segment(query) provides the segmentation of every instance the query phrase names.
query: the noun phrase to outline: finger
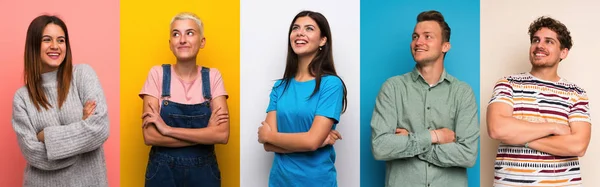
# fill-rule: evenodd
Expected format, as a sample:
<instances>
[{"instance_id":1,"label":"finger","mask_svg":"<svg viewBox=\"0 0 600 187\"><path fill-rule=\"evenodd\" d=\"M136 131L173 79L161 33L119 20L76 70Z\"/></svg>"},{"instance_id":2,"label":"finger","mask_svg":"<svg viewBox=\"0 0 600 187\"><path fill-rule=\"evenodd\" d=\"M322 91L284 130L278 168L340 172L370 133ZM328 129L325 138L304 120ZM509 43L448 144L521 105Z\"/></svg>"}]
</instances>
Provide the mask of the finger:
<instances>
[{"instance_id":1,"label":"finger","mask_svg":"<svg viewBox=\"0 0 600 187\"><path fill-rule=\"evenodd\" d=\"M331 137L333 139L338 139L339 137L333 133L331 131L329 137Z\"/></svg>"},{"instance_id":2,"label":"finger","mask_svg":"<svg viewBox=\"0 0 600 187\"><path fill-rule=\"evenodd\" d=\"M213 110L212 114L214 115L218 113L217 112L221 110L222 107L220 107L218 108L214 110Z\"/></svg>"},{"instance_id":3,"label":"finger","mask_svg":"<svg viewBox=\"0 0 600 187\"><path fill-rule=\"evenodd\" d=\"M266 125L268 126L268 123L264 121L261 122L261 123L263 126Z\"/></svg>"},{"instance_id":4,"label":"finger","mask_svg":"<svg viewBox=\"0 0 600 187\"><path fill-rule=\"evenodd\" d=\"M144 119L147 117L151 117L152 115L153 114L149 112L145 112L145 114L144 112L141 118Z\"/></svg>"},{"instance_id":5,"label":"finger","mask_svg":"<svg viewBox=\"0 0 600 187\"><path fill-rule=\"evenodd\" d=\"M336 138L341 140L342 139L342 135L336 130L334 130L330 131L338 137L339 138Z\"/></svg>"},{"instance_id":6,"label":"finger","mask_svg":"<svg viewBox=\"0 0 600 187\"><path fill-rule=\"evenodd\" d=\"M225 123L229 121L226 119L221 119L223 120L219 120L217 124L220 124L218 125Z\"/></svg>"}]
</instances>

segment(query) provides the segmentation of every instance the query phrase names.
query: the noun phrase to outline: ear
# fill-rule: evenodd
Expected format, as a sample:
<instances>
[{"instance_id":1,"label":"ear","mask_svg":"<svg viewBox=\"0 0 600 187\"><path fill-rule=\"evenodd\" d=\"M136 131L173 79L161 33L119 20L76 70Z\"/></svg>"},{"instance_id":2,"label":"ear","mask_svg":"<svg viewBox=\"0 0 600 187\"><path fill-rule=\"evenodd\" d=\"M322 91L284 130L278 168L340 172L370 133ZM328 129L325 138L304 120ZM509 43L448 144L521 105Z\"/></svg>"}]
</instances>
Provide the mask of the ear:
<instances>
[{"instance_id":1,"label":"ear","mask_svg":"<svg viewBox=\"0 0 600 187\"><path fill-rule=\"evenodd\" d=\"M200 40L200 44L199 48L202 49L205 47L206 41L206 39L203 35L202 38Z\"/></svg>"},{"instance_id":2,"label":"ear","mask_svg":"<svg viewBox=\"0 0 600 187\"><path fill-rule=\"evenodd\" d=\"M561 60L565 59L568 55L569 49L567 48L565 48L561 50L560 53L560 58Z\"/></svg>"},{"instance_id":3,"label":"ear","mask_svg":"<svg viewBox=\"0 0 600 187\"><path fill-rule=\"evenodd\" d=\"M445 53L449 51L451 47L451 46L450 42L444 42L442 45L442 52Z\"/></svg>"},{"instance_id":4,"label":"ear","mask_svg":"<svg viewBox=\"0 0 600 187\"><path fill-rule=\"evenodd\" d=\"M169 44L168 44L171 51L174 52L175 51L170 39L168 41Z\"/></svg>"},{"instance_id":5,"label":"ear","mask_svg":"<svg viewBox=\"0 0 600 187\"><path fill-rule=\"evenodd\" d=\"M321 47L325 45L327 41L327 37L321 37L320 43L319 46Z\"/></svg>"}]
</instances>

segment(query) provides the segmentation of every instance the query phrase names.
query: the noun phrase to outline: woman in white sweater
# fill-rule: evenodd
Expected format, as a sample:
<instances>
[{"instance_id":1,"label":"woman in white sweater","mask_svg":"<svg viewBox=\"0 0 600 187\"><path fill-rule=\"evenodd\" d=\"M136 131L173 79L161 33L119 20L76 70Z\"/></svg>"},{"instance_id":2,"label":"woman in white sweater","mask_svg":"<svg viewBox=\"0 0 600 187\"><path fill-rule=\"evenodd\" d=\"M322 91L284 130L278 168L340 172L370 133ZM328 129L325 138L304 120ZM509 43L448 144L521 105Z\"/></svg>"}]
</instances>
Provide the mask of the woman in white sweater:
<instances>
[{"instance_id":1,"label":"woman in white sweater","mask_svg":"<svg viewBox=\"0 0 600 187\"><path fill-rule=\"evenodd\" d=\"M93 69L87 65L73 65L68 33L65 23L60 19L54 16L41 15L32 21L27 31L24 60L24 75L25 85L16 91L13 102L12 124L22 153L27 162L24 174L24 186L107 186L106 165L102 145L107 140L109 132L109 121L105 97L99 81Z\"/></svg>"}]
</instances>

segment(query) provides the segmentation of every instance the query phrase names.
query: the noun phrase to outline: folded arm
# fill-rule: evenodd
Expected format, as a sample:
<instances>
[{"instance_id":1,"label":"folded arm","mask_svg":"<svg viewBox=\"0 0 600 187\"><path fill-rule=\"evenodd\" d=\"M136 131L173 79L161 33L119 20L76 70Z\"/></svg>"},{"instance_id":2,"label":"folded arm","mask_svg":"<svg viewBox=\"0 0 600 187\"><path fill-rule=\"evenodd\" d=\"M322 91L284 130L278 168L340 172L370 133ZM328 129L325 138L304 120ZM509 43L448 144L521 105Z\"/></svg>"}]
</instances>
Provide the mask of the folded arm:
<instances>
[{"instance_id":1,"label":"folded arm","mask_svg":"<svg viewBox=\"0 0 600 187\"><path fill-rule=\"evenodd\" d=\"M443 144L434 144L430 150L418 156L421 159L440 167L471 167L475 164L477 157L479 134L479 125L477 115L477 105L474 94L470 88L465 90L467 90L461 95L459 99L461 103L456 115L455 128L456 141L454 142Z\"/></svg>"},{"instance_id":2,"label":"folded arm","mask_svg":"<svg viewBox=\"0 0 600 187\"><path fill-rule=\"evenodd\" d=\"M566 134L571 132L563 125L555 123L535 123L518 119L513 117L513 107L505 103L495 102L488 106L486 119L487 121L487 129L489 136L493 139L498 140L506 144L515 145L522 145L528 142L554 134Z\"/></svg>"},{"instance_id":3,"label":"folded arm","mask_svg":"<svg viewBox=\"0 0 600 187\"><path fill-rule=\"evenodd\" d=\"M45 145L37 139L36 135L37 133L30 120L24 103L25 99L18 94L16 94L13 102L12 121L12 125L17 137L17 141L21 151L27 163L33 167L43 170L58 170L72 165L78 160L78 156L69 157L64 159L50 159L48 156Z\"/></svg>"},{"instance_id":4,"label":"folded arm","mask_svg":"<svg viewBox=\"0 0 600 187\"><path fill-rule=\"evenodd\" d=\"M591 133L591 124L587 122L572 122L568 125L571 127L571 134L563 135L551 136L538 139L533 141L528 144L529 147L536 150L558 156L576 156L580 157L584 156L590 141Z\"/></svg>"},{"instance_id":5,"label":"folded arm","mask_svg":"<svg viewBox=\"0 0 600 187\"><path fill-rule=\"evenodd\" d=\"M230 123L228 113L228 108L226 100L226 96L219 96L212 99L211 104L211 108L213 112L211 118L207 127L203 128L186 128L170 127L168 131L166 131L164 135L190 142L198 144L227 144L229 137L229 129ZM218 122L218 118L224 116L224 120Z\"/></svg>"},{"instance_id":6,"label":"folded arm","mask_svg":"<svg viewBox=\"0 0 600 187\"><path fill-rule=\"evenodd\" d=\"M372 134L371 139L373 155L376 160L383 160L385 161L416 156L425 152L431 148L433 139L429 131L425 130L410 133L408 136L399 136L395 134L398 121L397 107L395 103L397 96L391 83L385 82L377 98L371 121L371 126Z\"/></svg>"}]
</instances>

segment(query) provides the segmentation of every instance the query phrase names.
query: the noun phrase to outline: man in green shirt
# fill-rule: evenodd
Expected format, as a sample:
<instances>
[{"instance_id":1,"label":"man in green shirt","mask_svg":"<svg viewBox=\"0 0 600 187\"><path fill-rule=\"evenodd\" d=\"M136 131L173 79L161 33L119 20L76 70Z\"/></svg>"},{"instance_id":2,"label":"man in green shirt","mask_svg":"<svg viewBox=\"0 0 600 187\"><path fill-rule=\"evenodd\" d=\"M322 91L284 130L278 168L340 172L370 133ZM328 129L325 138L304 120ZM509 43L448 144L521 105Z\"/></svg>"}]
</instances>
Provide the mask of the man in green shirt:
<instances>
[{"instance_id":1,"label":"man in green shirt","mask_svg":"<svg viewBox=\"0 0 600 187\"><path fill-rule=\"evenodd\" d=\"M477 106L472 88L468 84L457 79L446 72L444 68L444 57L450 48L450 29L442 14L436 11L428 11L418 14L417 22L412 35L411 50L416 66L412 72L390 78L383 85L377 98L371 121L372 135L372 148L375 159L386 161L386 186L412 186L455 187L468 186L466 168L474 166L477 156L477 149L479 134L479 127L477 115Z\"/></svg>"}]
</instances>

